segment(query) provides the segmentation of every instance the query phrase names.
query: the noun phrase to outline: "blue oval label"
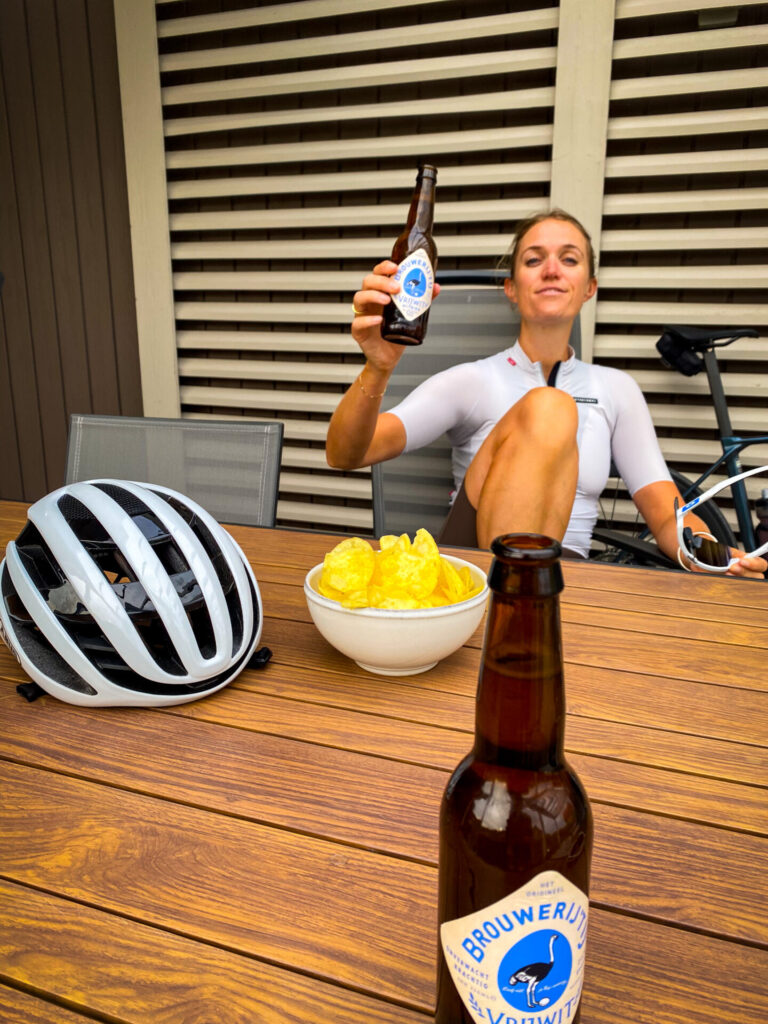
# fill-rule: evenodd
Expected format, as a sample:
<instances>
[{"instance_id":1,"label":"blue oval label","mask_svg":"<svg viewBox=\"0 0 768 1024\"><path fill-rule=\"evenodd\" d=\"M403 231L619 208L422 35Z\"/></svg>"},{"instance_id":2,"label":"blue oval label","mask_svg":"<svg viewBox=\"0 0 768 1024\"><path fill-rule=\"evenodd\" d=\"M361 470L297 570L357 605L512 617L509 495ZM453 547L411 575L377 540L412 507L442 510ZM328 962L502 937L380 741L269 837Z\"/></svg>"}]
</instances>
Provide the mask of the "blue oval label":
<instances>
[{"instance_id":1,"label":"blue oval label","mask_svg":"<svg viewBox=\"0 0 768 1024\"><path fill-rule=\"evenodd\" d=\"M430 307L434 283L434 271L425 249L421 248L408 255L399 266L394 278L401 286L401 291L392 296L393 301L404 318L410 321L416 320L420 316Z\"/></svg>"}]
</instances>

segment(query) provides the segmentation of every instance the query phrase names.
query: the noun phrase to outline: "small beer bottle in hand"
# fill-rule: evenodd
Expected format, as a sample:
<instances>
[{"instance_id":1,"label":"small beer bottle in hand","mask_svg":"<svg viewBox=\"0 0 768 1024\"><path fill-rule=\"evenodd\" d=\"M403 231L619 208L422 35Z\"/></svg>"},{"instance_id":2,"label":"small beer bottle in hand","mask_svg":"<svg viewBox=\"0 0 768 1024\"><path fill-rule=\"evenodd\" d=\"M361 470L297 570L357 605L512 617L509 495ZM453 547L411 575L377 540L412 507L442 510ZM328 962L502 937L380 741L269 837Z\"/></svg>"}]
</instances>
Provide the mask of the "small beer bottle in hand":
<instances>
[{"instance_id":1,"label":"small beer bottle in hand","mask_svg":"<svg viewBox=\"0 0 768 1024\"><path fill-rule=\"evenodd\" d=\"M592 821L587 795L563 757L565 703L558 594L563 588L559 543L539 535L510 534L495 539L491 548L494 558L489 575L491 594L477 697L474 748L452 774L442 801L440 823L438 982L436 1024L472 1024L476 1021L544 1020L567 1024L578 1021L586 948Z\"/></svg>"},{"instance_id":2,"label":"small beer bottle in hand","mask_svg":"<svg viewBox=\"0 0 768 1024\"><path fill-rule=\"evenodd\" d=\"M419 170L406 225L394 244L391 259L399 265L395 279L402 288L384 309L382 335L385 340L405 345L417 345L423 342L426 331L437 263L437 251L432 235L437 170L434 166L424 164Z\"/></svg>"}]
</instances>

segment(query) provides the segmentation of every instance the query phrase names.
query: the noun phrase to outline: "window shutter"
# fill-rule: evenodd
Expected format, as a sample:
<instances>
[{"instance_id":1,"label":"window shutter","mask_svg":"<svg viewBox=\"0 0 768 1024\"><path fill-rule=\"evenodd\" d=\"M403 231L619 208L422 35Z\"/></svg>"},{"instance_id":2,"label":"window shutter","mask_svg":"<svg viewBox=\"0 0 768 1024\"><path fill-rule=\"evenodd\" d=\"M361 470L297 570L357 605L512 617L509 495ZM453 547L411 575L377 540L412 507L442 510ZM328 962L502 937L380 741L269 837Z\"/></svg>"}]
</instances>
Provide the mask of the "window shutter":
<instances>
[{"instance_id":1,"label":"window shutter","mask_svg":"<svg viewBox=\"0 0 768 1024\"><path fill-rule=\"evenodd\" d=\"M506 251L516 220L551 205L558 47L573 48L563 13L589 7L603 16L613 0L535 0L513 5L503 0L304 0L241 8L235 0L115 0L123 93L137 92L125 142L141 181L131 206L135 254L148 296L161 291L167 267L172 302L144 318L143 368L166 331L173 356L158 374L143 372L146 414L159 413L171 366L173 396L183 416L279 418L286 424L278 517L281 523L367 533L372 527L369 472L335 473L325 465L324 441L329 415L360 368L361 356L349 333L352 295L372 263L388 254L405 217L418 163L426 159L439 167L436 231L441 268L488 268ZM669 462L693 473L718 451L710 401L701 378L684 379L661 366L653 346L665 322L766 327L767 199L768 3L745 0L615 0L605 153L595 219L600 245L600 287L594 314L593 358L632 372L645 391ZM737 343L720 360L736 429L768 430L766 419L766 340ZM146 60L137 68L139 9L152 21L163 196L163 214L142 199L158 163L149 146L133 144L154 117ZM768 461L768 452L756 448L744 455L745 466ZM635 506L623 498L619 513L630 519Z\"/></svg>"},{"instance_id":2,"label":"window shutter","mask_svg":"<svg viewBox=\"0 0 768 1024\"><path fill-rule=\"evenodd\" d=\"M606 158L596 334L594 344L594 361L629 370L645 392L667 462L695 479L721 453L705 373L689 378L662 366L654 345L666 323L707 327L752 326L764 333L768 324L768 131L768 72L765 67L768 4L663 2L656 0L617 0ZM768 432L768 342L746 339L720 350L719 361L735 431ZM768 444L747 449L741 457L745 468L768 463ZM634 519L635 507L627 497L619 508L623 518ZM752 480L747 485L754 496L766 481ZM709 483L725 478L721 471Z\"/></svg>"},{"instance_id":3,"label":"window shutter","mask_svg":"<svg viewBox=\"0 0 768 1024\"><path fill-rule=\"evenodd\" d=\"M180 406L183 416L248 416L283 419L286 435L278 521L368 533L372 528L369 471L338 474L325 466L324 441L329 416L362 363L349 331L352 294L375 261L387 256L405 219L419 161L428 159L439 167L436 232L442 268L493 266L506 249L516 220L546 205L549 188L558 6L541 3L511 14L506 3L458 3L387 0L350 3L307 0L246 9L186 15L186 3L158 3L157 28L162 95Z\"/></svg>"}]
</instances>

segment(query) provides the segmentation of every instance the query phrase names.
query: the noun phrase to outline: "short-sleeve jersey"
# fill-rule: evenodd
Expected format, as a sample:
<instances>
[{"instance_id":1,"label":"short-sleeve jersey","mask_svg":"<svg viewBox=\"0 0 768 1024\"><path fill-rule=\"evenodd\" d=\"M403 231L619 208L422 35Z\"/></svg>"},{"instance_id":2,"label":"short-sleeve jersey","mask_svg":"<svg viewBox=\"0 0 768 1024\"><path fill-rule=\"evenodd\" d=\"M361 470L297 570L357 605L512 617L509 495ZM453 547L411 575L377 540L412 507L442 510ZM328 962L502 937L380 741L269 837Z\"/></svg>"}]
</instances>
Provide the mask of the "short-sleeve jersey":
<instances>
[{"instance_id":1,"label":"short-sleeve jersey","mask_svg":"<svg viewBox=\"0 0 768 1024\"><path fill-rule=\"evenodd\" d=\"M651 482L671 479L658 443L648 407L638 385L630 375L617 369L585 363L572 355L559 365L554 386L572 396L577 405L579 465L577 492L563 545L587 557L599 508L599 498L609 477L611 456L631 495ZM519 344L484 359L456 365L427 379L390 411L402 421L406 434L406 452L428 445L445 432L452 446L454 484L457 491L468 467L489 432L508 409L533 388L547 386L540 363L532 363Z\"/></svg>"}]
</instances>

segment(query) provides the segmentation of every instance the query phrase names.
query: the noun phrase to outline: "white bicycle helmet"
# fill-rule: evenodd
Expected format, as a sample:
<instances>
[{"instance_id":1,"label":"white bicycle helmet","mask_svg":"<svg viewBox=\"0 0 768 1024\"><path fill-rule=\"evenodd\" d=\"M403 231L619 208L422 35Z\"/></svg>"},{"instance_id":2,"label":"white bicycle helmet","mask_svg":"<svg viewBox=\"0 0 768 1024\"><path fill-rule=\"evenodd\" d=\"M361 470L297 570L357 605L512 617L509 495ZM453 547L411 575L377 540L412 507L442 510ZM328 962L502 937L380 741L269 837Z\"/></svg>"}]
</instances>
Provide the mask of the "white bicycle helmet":
<instances>
[{"instance_id":1,"label":"white bicycle helmet","mask_svg":"<svg viewBox=\"0 0 768 1024\"><path fill-rule=\"evenodd\" d=\"M43 690L64 701L81 705L167 706L194 700L222 688L246 666L261 636L262 608L258 584L243 553L231 536L201 507L183 495L163 487L120 480L101 479L64 486L30 506L28 520L17 540L8 544L0 570L0 619L4 639L26 672Z\"/></svg>"}]
</instances>

